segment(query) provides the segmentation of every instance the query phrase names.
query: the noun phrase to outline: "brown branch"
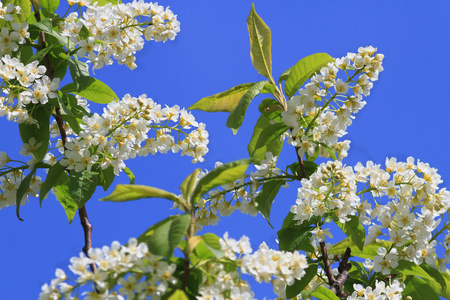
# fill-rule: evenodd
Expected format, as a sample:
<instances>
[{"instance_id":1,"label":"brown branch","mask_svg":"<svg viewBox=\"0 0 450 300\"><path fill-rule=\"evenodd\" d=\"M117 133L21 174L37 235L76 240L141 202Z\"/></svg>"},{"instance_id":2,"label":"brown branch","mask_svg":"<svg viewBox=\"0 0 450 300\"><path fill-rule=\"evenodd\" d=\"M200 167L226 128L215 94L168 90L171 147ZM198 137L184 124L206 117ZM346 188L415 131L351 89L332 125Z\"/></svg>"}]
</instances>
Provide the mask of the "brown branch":
<instances>
[{"instance_id":1,"label":"brown branch","mask_svg":"<svg viewBox=\"0 0 450 300\"><path fill-rule=\"evenodd\" d=\"M87 257L89 257L88 252L92 247L92 242L91 235L93 228L89 221L87 214L87 212L85 206L84 206L79 209L79 215L81 224L84 232L84 236L85 244L83 248L82 249L84 253ZM96 268L96 264L92 263L90 265L91 272L95 272Z\"/></svg>"},{"instance_id":2,"label":"brown branch","mask_svg":"<svg viewBox=\"0 0 450 300\"><path fill-rule=\"evenodd\" d=\"M85 242L82 249L85 255L89 258L88 252L92 247L92 242L91 235L93 228L89 221L86 209L84 205L79 210L79 214L80 220L84 233L84 238ZM57 123L61 138L64 149L65 151L66 149L65 145L67 141L67 135L66 131L64 127L64 123L61 112L59 107L55 107L55 112L53 115ZM52 68L48 54L44 56L47 72L48 77L49 76L50 80L53 80L54 74L54 69ZM39 23L41 20L38 2L30 0L33 6L35 19ZM42 50L47 46L46 43L45 33L41 30L39 45ZM90 270L94 273L96 269L96 266L93 262L90 265ZM98 287L94 284L97 293L99 293Z\"/></svg>"},{"instance_id":3,"label":"brown branch","mask_svg":"<svg viewBox=\"0 0 450 300\"><path fill-rule=\"evenodd\" d=\"M322 259L324 267L324 270L328 279L328 281L330 286L334 283L335 279L332 273L332 270L328 255L326 247L325 242L319 242L322 255Z\"/></svg>"},{"instance_id":4,"label":"brown branch","mask_svg":"<svg viewBox=\"0 0 450 300\"><path fill-rule=\"evenodd\" d=\"M84 236L85 244L82 249L86 256L89 257L88 252L91 247L92 249L92 242L91 235L93 228L89 221L85 205L83 205L79 210L79 215L81 224L84 232ZM67 135L64 126L64 122L59 108L55 108L55 112L54 117L57 123L59 131L61 135L62 144L65 151L66 149L65 145L67 141ZM94 273L96 269L96 266L93 262L90 265L90 270ZM99 292L96 286L97 294Z\"/></svg>"},{"instance_id":5,"label":"brown branch","mask_svg":"<svg viewBox=\"0 0 450 300\"><path fill-rule=\"evenodd\" d=\"M302 157L301 158L299 154L298 153L299 147L295 147L297 157L301 171L302 175L302 178L306 178L306 173Z\"/></svg>"},{"instance_id":6,"label":"brown branch","mask_svg":"<svg viewBox=\"0 0 450 300\"><path fill-rule=\"evenodd\" d=\"M332 275L332 270L327 251L326 247L324 242L320 242L320 247L322 254L322 259L324 267L325 272L330 286L330 290L338 297L347 297L350 295L344 291L343 288L344 285L349 276L349 271L352 266L348 261L350 257L351 253L351 249L347 247L346 251L339 264L338 269L339 273L336 278Z\"/></svg>"},{"instance_id":7,"label":"brown branch","mask_svg":"<svg viewBox=\"0 0 450 300\"><path fill-rule=\"evenodd\" d=\"M298 152L299 151L299 147L296 146L295 148L297 159L298 160L301 172L302 177L301 175L300 181L302 178L306 178L306 173L303 160L300 156ZM296 139L295 135L294 137L291 138L295 141ZM292 128L290 130L292 133Z\"/></svg>"},{"instance_id":8,"label":"brown branch","mask_svg":"<svg viewBox=\"0 0 450 300\"><path fill-rule=\"evenodd\" d=\"M91 235L93 228L89 221L86 209L84 204L79 210L79 215L81 224L84 232L84 236L85 244L82 249L86 256L89 257L88 252L91 247L92 249L92 242ZM64 124L61 113L59 108L56 107L54 117L57 123L61 136L63 146L66 151L65 145L67 141L67 135L64 126ZM96 266L93 262L90 266L91 271L95 273ZM96 287L97 293L98 291Z\"/></svg>"}]
</instances>

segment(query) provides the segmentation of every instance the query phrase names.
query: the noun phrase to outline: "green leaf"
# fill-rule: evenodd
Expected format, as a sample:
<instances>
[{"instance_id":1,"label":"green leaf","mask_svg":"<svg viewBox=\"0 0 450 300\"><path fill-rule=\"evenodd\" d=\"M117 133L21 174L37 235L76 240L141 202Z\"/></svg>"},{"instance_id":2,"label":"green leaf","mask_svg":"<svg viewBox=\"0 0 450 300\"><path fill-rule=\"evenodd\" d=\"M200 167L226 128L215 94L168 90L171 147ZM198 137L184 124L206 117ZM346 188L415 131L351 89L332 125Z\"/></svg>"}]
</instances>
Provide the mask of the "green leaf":
<instances>
[{"instance_id":1,"label":"green leaf","mask_svg":"<svg viewBox=\"0 0 450 300\"><path fill-rule=\"evenodd\" d=\"M54 185L56 184L63 173L65 169L65 167L61 165L59 161L53 165L49 170L47 176L45 180L41 186L40 193L39 192L40 207L42 204L42 202L45 197Z\"/></svg>"},{"instance_id":2,"label":"green leaf","mask_svg":"<svg viewBox=\"0 0 450 300\"><path fill-rule=\"evenodd\" d=\"M283 222L282 228L277 232L279 243L279 249L284 251L288 251L292 252L298 250L303 250L307 252L315 252L314 248L311 244L310 239L312 235L311 232L315 227L315 224L322 218L318 216L313 216L309 221L305 221L301 224L297 226L298 220L294 220L294 214L290 211Z\"/></svg>"},{"instance_id":3,"label":"green leaf","mask_svg":"<svg viewBox=\"0 0 450 300\"><path fill-rule=\"evenodd\" d=\"M394 270L403 276L413 276L420 277L424 280L429 281L434 281L440 284L439 290L446 290L447 286L446 281L441 272L437 270L426 264L418 265L414 263L404 260L399 260L399 266Z\"/></svg>"},{"instance_id":4,"label":"green leaf","mask_svg":"<svg viewBox=\"0 0 450 300\"><path fill-rule=\"evenodd\" d=\"M343 255L348 246L351 250L352 257L353 256L364 258L369 258L374 261L374 257L378 255L377 251L379 247L383 247L389 249L392 243L387 241L378 239L373 243L364 246L363 251L358 248L350 238L347 238L334 245L332 245L328 252L339 255Z\"/></svg>"},{"instance_id":5,"label":"green leaf","mask_svg":"<svg viewBox=\"0 0 450 300\"><path fill-rule=\"evenodd\" d=\"M202 240L207 247L216 258L221 258L224 256L224 252L221 247L220 243L220 239L219 237L212 233L206 233L201 236ZM200 255L199 258L201 258Z\"/></svg>"},{"instance_id":6,"label":"green leaf","mask_svg":"<svg viewBox=\"0 0 450 300\"><path fill-rule=\"evenodd\" d=\"M46 164L40 163L36 163L28 175L23 179L18 188L16 194L16 214L19 220L23 221L20 217L19 213L22 200L23 200L24 196L26 196L29 186L30 188L30 183L32 178L35 174L38 167L39 167Z\"/></svg>"},{"instance_id":7,"label":"green leaf","mask_svg":"<svg viewBox=\"0 0 450 300\"><path fill-rule=\"evenodd\" d=\"M238 85L226 91L209 96L201 99L194 104L189 107L188 110L200 110L208 112L232 112L240 100L247 92L250 88L257 83L246 83L244 84Z\"/></svg>"},{"instance_id":8,"label":"green leaf","mask_svg":"<svg viewBox=\"0 0 450 300\"><path fill-rule=\"evenodd\" d=\"M33 57L33 49L31 46L21 45L17 51L17 53L19 60L23 62L27 62L32 55Z\"/></svg>"},{"instance_id":9,"label":"green leaf","mask_svg":"<svg viewBox=\"0 0 450 300\"><path fill-rule=\"evenodd\" d=\"M219 237L212 233L207 233L202 235L200 241L196 247L195 247L193 252L199 261L204 260L215 258L221 258L224 256L224 252L221 248L219 240Z\"/></svg>"},{"instance_id":10,"label":"green leaf","mask_svg":"<svg viewBox=\"0 0 450 300\"><path fill-rule=\"evenodd\" d=\"M303 161L303 163L306 175L305 178L308 179L309 179L311 175L317 171L318 167L319 166L315 163L311 161ZM294 176L296 176L300 178L302 178L302 172L298 161L288 166Z\"/></svg>"},{"instance_id":11,"label":"green leaf","mask_svg":"<svg viewBox=\"0 0 450 300\"><path fill-rule=\"evenodd\" d=\"M250 103L261 91L264 87L268 81L260 81L262 82L255 83L242 97L237 105L234 109L230 114L227 120L226 126L232 129L233 133L235 135L242 124L245 116L246 111Z\"/></svg>"},{"instance_id":12,"label":"green leaf","mask_svg":"<svg viewBox=\"0 0 450 300\"><path fill-rule=\"evenodd\" d=\"M81 96L87 98L79 94L84 90L91 84L92 84L92 80L90 76L87 64L77 59L69 58L68 63L69 68L73 81L74 82L68 85L73 85L72 92L67 86L67 85L60 89L64 93L70 92L75 93ZM101 103L103 102L98 102Z\"/></svg>"},{"instance_id":13,"label":"green leaf","mask_svg":"<svg viewBox=\"0 0 450 300\"><path fill-rule=\"evenodd\" d=\"M87 201L91 198L97 187L97 183L98 173L96 172L91 172L85 171L79 172L75 172L71 169L69 177L69 193L72 198L77 204L79 208L83 207Z\"/></svg>"},{"instance_id":14,"label":"green leaf","mask_svg":"<svg viewBox=\"0 0 450 300\"><path fill-rule=\"evenodd\" d=\"M287 77L282 75L283 78L286 78L285 87L285 92L288 97L292 97L301 86L310 78L315 74L313 73L319 72L321 68L326 66L330 62L334 60L331 56L325 53L318 53L311 55L304 58L299 61L291 68Z\"/></svg>"},{"instance_id":15,"label":"green leaf","mask_svg":"<svg viewBox=\"0 0 450 300\"><path fill-rule=\"evenodd\" d=\"M38 161L42 161L44 157L48 150L49 142L50 111L47 106L38 105L40 106L35 106L31 113L30 116L38 122L35 124L20 123L19 126L20 135L23 143L29 143L30 139L34 138L38 146L36 150L33 154Z\"/></svg>"},{"instance_id":16,"label":"green leaf","mask_svg":"<svg viewBox=\"0 0 450 300\"><path fill-rule=\"evenodd\" d=\"M439 300L440 298L432 288L423 280L415 276L408 276L407 280L404 282L406 286L402 294L403 298L409 296L413 298L411 299L418 300Z\"/></svg>"},{"instance_id":17,"label":"green leaf","mask_svg":"<svg viewBox=\"0 0 450 300\"><path fill-rule=\"evenodd\" d=\"M78 34L79 36L80 41L81 39L86 40L89 38L90 34L90 33L87 27L83 24Z\"/></svg>"},{"instance_id":18,"label":"green leaf","mask_svg":"<svg viewBox=\"0 0 450 300\"><path fill-rule=\"evenodd\" d=\"M298 220L294 220L295 215L291 212L289 212L283 221L282 227L280 228L290 228L288 227L294 228L299 225L295 224L299 221Z\"/></svg>"},{"instance_id":19,"label":"green leaf","mask_svg":"<svg viewBox=\"0 0 450 300\"><path fill-rule=\"evenodd\" d=\"M318 286L311 294L311 296L322 300L339 300L339 298L330 290L322 286Z\"/></svg>"},{"instance_id":20,"label":"green leaf","mask_svg":"<svg viewBox=\"0 0 450 300\"><path fill-rule=\"evenodd\" d=\"M74 82L66 85L60 89L64 93L73 93L93 102L101 104L106 104L119 99L111 88L104 83L99 80L92 77L88 77L87 81L82 90L78 90L78 85Z\"/></svg>"},{"instance_id":21,"label":"green leaf","mask_svg":"<svg viewBox=\"0 0 450 300\"><path fill-rule=\"evenodd\" d=\"M361 251L363 251L365 239L365 230L363 226L359 221L358 217L353 215L349 216L348 216L351 220L344 223L341 223L336 215L332 216L333 220L336 224L351 240L358 248Z\"/></svg>"},{"instance_id":22,"label":"green leaf","mask_svg":"<svg viewBox=\"0 0 450 300\"><path fill-rule=\"evenodd\" d=\"M315 227L305 227L301 229L287 228L280 229L277 233L279 242L279 250L294 252L292 251L302 250L308 252L314 252L314 248L311 244L310 239L312 235L311 231Z\"/></svg>"},{"instance_id":23,"label":"green leaf","mask_svg":"<svg viewBox=\"0 0 450 300\"><path fill-rule=\"evenodd\" d=\"M136 200L146 198L162 198L170 200L175 202L180 203L181 200L174 194L164 190L148 186L140 185L127 185L119 184L110 195L104 198L100 199L100 201L122 202Z\"/></svg>"},{"instance_id":24,"label":"green leaf","mask_svg":"<svg viewBox=\"0 0 450 300\"><path fill-rule=\"evenodd\" d=\"M48 54L48 56L50 63L54 70L54 78L60 78L61 80L64 78L67 71L68 65L68 60L69 58L65 52L66 51L62 46L61 44L56 47L54 46Z\"/></svg>"},{"instance_id":25,"label":"green leaf","mask_svg":"<svg viewBox=\"0 0 450 300\"><path fill-rule=\"evenodd\" d=\"M183 290L177 289L177 290L166 299L169 300L189 300L188 296L187 296Z\"/></svg>"},{"instance_id":26,"label":"green leaf","mask_svg":"<svg viewBox=\"0 0 450 300\"><path fill-rule=\"evenodd\" d=\"M271 95L273 95L276 89L276 86L268 82L267 81L264 87L261 91L261 93L273 94Z\"/></svg>"},{"instance_id":27,"label":"green leaf","mask_svg":"<svg viewBox=\"0 0 450 300\"><path fill-rule=\"evenodd\" d=\"M271 98L267 98L262 101L258 107L258 110L268 118L277 122L280 123L282 122L281 115L281 114L283 110L280 104L275 100Z\"/></svg>"},{"instance_id":28,"label":"green leaf","mask_svg":"<svg viewBox=\"0 0 450 300\"><path fill-rule=\"evenodd\" d=\"M181 242L189 226L191 219L190 214L182 214L184 215L171 216L161 221L147 229L146 232L139 237L138 241L147 243L149 249L152 254L168 257L172 256L173 251Z\"/></svg>"},{"instance_id":29,"label":"green leaf","mask_svg":"<svg viewBox=\"0 0 450 300\"><path fill-rule=\"evenodd\" d=\"M277 122L273 123L269 122L269 124L264 128L263 128L258 137L255 147L256 149L260 149L270 144L271 142L276 141L281 141L281 137L289 128L283 123L279 123Z\"/></svg>"},{"instance_id":30,"label":"green leaf","mask_svg":"<svg viewBox=\"0 0 450 300\"><path fill-rule=\"evenodd\" d=\"M270 213L272 204L280 188L285 182L281 180L269 180L263 184L260 192L257 196L255 200L257 204L257 209L264 217L272 228L273 227L270 222Z\"/></svg>"},{"instance_id":31,"label":"green leaf","mask_svg":"<svg viewBox=\"0 0 450 300\"><path fill-rule=\"evenodd\" d=\"M445 299L450 299L450 275L448 269L446 273L442 273L439 271L425 264L424 263L421 267L429 273L429 274L432 278L431 279L427 277L422 277L423 280L427 282L427 283L437 294ZM429 270L424 268L425 266L431 270L433 270L438 273L441 275L436 276L430 272L429 271ZM443 278L444 282L443 284L442 281Z\"/></svg>"},{"instance_id":32,"label":"green leaf","mask_svg":"<svg viewBox=\"0 0 450 300\"><path fill-rule=\"evenodd\" d=\"M255 164L260 164L261 161L266 158L265 155L266 152L271 152L274 156L278 156L281 151L284 141L280 139L275 139L266 145L260 146L262 143L257 144L264 129L271 126L271 120L262 114L259 118L255 126L253 134L251 140L248 145L248 152L250 156L253 160Z\"/></svg>"},{"instance_id":33,"label":"green leaf","mask_svg":"<svg viewBox=\"0 0 450 300\"><path fill-rule=\"evenodd\" d=\"M39 51L28 59L24 64L28 64L34 61L36 61L41 62L42 60L52 48L53 45L51 45Z\"/></svg>"},{"instance_id":34,"label":"green leaf","mask_svg":"<svg viewBox=\"0 0 450 300\"><path fill-rule=\"evenodd\" d=\"M195 188L197 184L198 180L198 175L201 171L201 169L195 169L193 173L186 177L182 184L181 183L180 189L185 200L186 199L189 203L191 199L191 195Z\"/></svg>"},{"instance_id":35,"label":"green leaf","mask_svg":"<svg viewBox=\"0 0 450 300\"><path fill-rule=\"evenodd\" d=\"M49 18L45 18L38 22L30 24L29 25L29 31L32 37L34 35L38 35L41 31L48 35L49 35L60 41L62 43L68 48L70 49L74 46L72 42L70 42L69 38L61 35L57 32L53 30L53 27L52 22Z\"/></svg>"},{"instance_id":36,"label":"green leaf","mask_svg":"<svg viewBox=\"0 0 450 300\"><path fill-rule=\"evenodd\" d=\"M135 176L133 172L127 167L124 170L124 171L129 178L130 180L130 184L134 184L135 182Z\"/></svg>"},{"instance_id":37,"label":"green leaf","mask_svg":"<svg viewBox=\"0 0 450 300\"><path fill-rule=\"evenodd\" d=\"M66 106L65 102L70 104L70 96L74 97L73 95L67 94L63 94L62 97L57 96L57 99L60 110L62 117L62 119L68 123L70 127L74 132L78 134L81 130L81 128L77 119L70 109Z\"/></svg>"},{"instance_id":38,"label":"green leaf","mask_svg":"<svg viewBox=\"0 0 450 300\"><path fill-rule=\"evenodd\" d=\"M40 5L42 9L46 15L49 15L49 13L54 13L58 7L59 5L59 0L40 0Z\"/></svg>"},{"instance_id":39,"label":"green leaf","mask_svg":"<svg viewBox=\"0 0 450 300\"><path fill-rule=\"evenodd\" d=\"M202 195L206 193L210 190L221 185L227 184L233 182L244 175L246 170L248 166L252 161L249 159L243 159L228 163L224 164L216 168L211 171L198 181L198 183L192 195L192 203L197 203L200 199Z\"/></svg>"},{"instance_id":40,"label":"green leaf","mask_svg":"<svg viewBox=\"0 0 450 300\"><path fill-rule=\"evenodd\" d=\"M250 40L250 54L254 68L262 75L271 80L272 76L272 69L271 46L271 33L270 29L264 22L257 14L254 8L254 3L252 6L247 22Z\"/></svg>"},{"instance_id":41,"label":"green leaf","mask_svg":"<svg viewBox=\"0 0 450 300\"><path fill-rule=\"evenodd\" d=\"M69 177L63 173L62 174L59 179L57 184L53 187L56 193L56 197L63 207L66 213L66 215L69 221L69 225L72 222L78 207L77 203L74 201L69 192Z\"/></svg>"},{"instance_id":42,"label":"green leaf","mask_svg":"<svg viewBox=\"0 0 450 300\"><path fill-rule=\"evenodd\" d=\"M98 5L99 6L103 6L109 3L112 3L114 5L119 3L119 0L98 0L96 1Z\"/></svg>"},{"instance_id":43,"label":"green leaf","mask_svg":"<svg viewBox=\"0 0 450 300\"><path fill-rule=\"evenodd\" d=\"M348 262L350 262L352 266L349 272L350 272L350 277L352 277L356 279L361 283L365 285L370 286L369 276L368 278L369 271L366 270L363 263L352 260ZM353 284L352 284L348 287L353 288Z\"/></svg>"},{"instance_id":44,"label":"green leaf","mask_svg":"<svg viewBox=\"0 0 450 300\"><path fill-rule=\"evenodd\" d=\"M320 145L329 153L330 157L334 160L338 160L336 155L334 151L327 145L323 143L317 143Z\"/></svg>"},{"instance_id":45,"label":"green leaf","mask_svg":"<svg viewBox=\"0 0 450 300\"><path fill-rule=\"evenodd\" d=\"M115 179L114 168L115 167L111 166L103 170L100 167L98 181L98 185L102 186L105 192L110 187L114 180Z\"/></svg>"},{"instance_id":46,"label":"green leaf","mask_svg":"<svg viewBox=\"0 0 450 300\"><path fill-rule=\"evenodd\" d=\"M437 290L434 290L440 295L442 294L440 293L445 293L445 298L448 298L449 291L446 289L450 286L447 285L448 279L447 279L443 276L449 274L442 274L440 271L425 263L424 263L419 267L422 269L427 273L429 278L426 277L428 276L422 276L422 279L436 282L440 285L441 289Z\"/></svg>"},{"instance_id":47,"label":"green leaf","mask_svg":"<svg viewBox=\"0 0 450 300\"><path fill-rule=\"evenodd\" d=\"M310 264L308 268L305 271L305 275L300 279L302 280L295 280L294 284L286 287L286 298L291 299L289 298L294 298L302 292L308 285L311 281L317 274L318 265L316 264Z\"/></svg>"},{"instance_id":48,"label":"green leaf","mask_svg":"<svg viewBox=\"0 0 450 300\"><path fill-rule=\"evenodd\" d=\"M282 81L286 81L289 76L290 70L291 72L292 67L286 70L286 71L282 73L278 80L278 84L281 84Z\"/></svg>"}]
</instances>

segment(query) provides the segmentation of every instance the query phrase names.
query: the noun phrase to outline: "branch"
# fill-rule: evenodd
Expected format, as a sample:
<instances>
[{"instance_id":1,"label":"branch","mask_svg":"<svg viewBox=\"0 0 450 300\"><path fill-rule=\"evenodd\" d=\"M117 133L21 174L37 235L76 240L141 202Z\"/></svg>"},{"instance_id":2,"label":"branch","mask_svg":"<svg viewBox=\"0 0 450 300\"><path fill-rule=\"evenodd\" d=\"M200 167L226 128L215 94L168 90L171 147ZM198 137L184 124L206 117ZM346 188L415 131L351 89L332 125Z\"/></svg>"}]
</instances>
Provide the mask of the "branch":
<instances>
[{"instance_id":1,"label":"branch","mask_svg":"<svg viewBox=\"0 0 450 300\"><path fill-rule=\"evenodd\" d=\"M93 229L92 225L89 222L85 206L79 208L79 215L81 223L84 233L85 244L82 249L86 256L89 257L88 252L92 246L91 233ZM61 112L59 107L55 107L55 112L53 115L57 123L61 138L64 149L65 151L66 149L65 145L67 141L67 135L66 131L64 127L64 122L62 118ZM53 79L54 71L50 64L47 53L44 58L45 58L48 75L51 80ZM45 36L44 32L41 32L41 37L42 47L45 48ZM35 12L36 21L40 22L40 18L39 11ZM96 266L93 262L90 266L91 271L94 272L96 268ZM98 292L97 286L96 291Z\"/></svg>"},{"instance_id":2,"label":"branch","mask_svg":"<svg viewBox=\"0 0 450 300\"><path fill-rule=\"evenodd\" d=\"M325 242L320 242L320 247L322 255L323 264L324 266L324 270L327 276L330 287L331 286L333 282L334 284L335 279L332 273L332 270L331 265L329 261L328 255L326 247Z\"/></svg>"},{"instance_id":3,"label":"branch","mask_svg":"<svg viewBox=\"0 0 450 300\"><path fill-rule=\"evenodd\" d=\"M92 242L91 235L93 228L89 221L87 214L87 212L85 206L84 206L79 209L79 215L81 224L84 232L84 236L85 244L83 248L82 249L84 253L87 257L89 257L88 252L92 247ZM90 270L94 273L96 269L96 265L92 262L90 265Z\"/></svg>"},{"instance_id":4,"label":"branch","mask_svg":"<svg viewBox=\"0 0 450 300\"><path fill-rule=\"evenodd\" d=\"M337 277L335 278L332 273L332 268L328 256L327 250L324 242L320 242L320 247L322 254L322 258L324 266L324 270L328 279L329 285L330 285L330 289L336 296L341 297L347 297L350 295L343 290L344 284L349 276L349 271L352 266L348 261L350 257L351 253L351 248L347 247L346 251L341 261L340 261L338 269L339 273Z\"/></svg>"},{"instance_id":5,"label":"branch","mask_svg":"<svg viewBox=\"0 0 450 300\"><path fill-rule=\"evenodd\" d=\"M295 147L297 157L299 164L301 170L302 178L306 178L306 172L304 166L303 160L298 153L299 147ZM294 140L296 139L294 138L293 138Z\"/></svg>"}]
</instances>

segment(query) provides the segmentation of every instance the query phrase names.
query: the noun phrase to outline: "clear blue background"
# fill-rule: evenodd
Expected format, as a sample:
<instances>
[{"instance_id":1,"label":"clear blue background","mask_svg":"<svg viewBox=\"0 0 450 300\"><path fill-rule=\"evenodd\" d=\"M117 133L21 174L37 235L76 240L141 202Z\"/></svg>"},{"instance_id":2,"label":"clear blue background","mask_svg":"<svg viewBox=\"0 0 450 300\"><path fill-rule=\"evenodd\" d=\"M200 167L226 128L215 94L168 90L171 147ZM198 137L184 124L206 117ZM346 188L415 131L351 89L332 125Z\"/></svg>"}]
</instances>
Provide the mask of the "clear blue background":
<instances>
[{"instance_id":1,"label":"clear blue background","mask_svg":"<svg viewBox=\"0 0 450 300\"><path fill-rule=\"evenodd\" d=\"M272 30L272 43L273 71L276 78L303 57L318 52L326 52L335 57L342 57L348 52L356 52L358 47L372 45L385 55L384 69L367 100L367 105L357 116L346 137L352 141L349 156L344 161L348 166L369 160L384 164L385 158L394 156L403 161L410 155L439 169L445 187L450 180L449 143L449 124L450 98L448 94L450 65L449 54L450 39L448 17L450 2L442 1L350 1L256 1L255 6L257 12ZM131 71L117 63L96 72L96 76L113 88L119 98L128 93L135 96L145 93L160 104L189 106L201 98L227 89L238 84L263 80L252 67L249 55L249 41L246 22L252 1L194 1L160 1L159 5L170 6L181 22L181 31L176 40L165 43L148 42L137 56L138 69ZM56 268L67 268L70 257L78 255L83 245L83 233L77 216L69 226L63 209L52 194L39 209L39 200L33 199L21 209L22 223L15 217L15 207L0 210L0 299L37 299L41 286L52 279ZM128 161L127 165L136 175L136 183L150 185L179 193L178 187L184 178L196 168L212 169L216 161L226 162L248 157L246 147L251 137L253 127L258 116L257 109L261 96L250 105L243 126L235 137L225 125L228 114L193 112L198 121L206 123L210 136L209 152L205 163L193 165L188 157L181 157L177 154L158 155ZM117 183L126 183L128 179L123 173L107 193L98 190L86 206L90 221L93 226L93 247L100 247L115 240L126 243L129 237L137 237L148 227L173 212L168 210L172 203L157 198L119 204L97 201L110 193ZM218 226L205 229L222 236L225 231L237 239L243 234L249 236L255 250L262 241L277 249L276 233L289 209L295 203L297 186L292 185L291 189L282 191L272 208L272 230L261 216L254 218L237 213L221 220ZM19 158L20 142L17 124L0 119L0 150L6 152L13 158ZM295 161L293 146L286 145L281 154L280 168ZM269 285L253 285L257 298L274 298Z\"/></svg>"}]
</instances>

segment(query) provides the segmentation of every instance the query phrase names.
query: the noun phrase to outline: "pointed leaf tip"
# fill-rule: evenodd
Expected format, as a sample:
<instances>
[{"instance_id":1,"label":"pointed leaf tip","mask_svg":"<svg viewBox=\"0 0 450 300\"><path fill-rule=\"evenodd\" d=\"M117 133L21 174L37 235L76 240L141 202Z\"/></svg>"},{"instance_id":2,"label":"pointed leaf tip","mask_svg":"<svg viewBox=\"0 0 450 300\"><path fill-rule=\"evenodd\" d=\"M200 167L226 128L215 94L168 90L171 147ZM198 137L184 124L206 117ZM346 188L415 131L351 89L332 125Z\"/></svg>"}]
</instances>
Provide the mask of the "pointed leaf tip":
<instances>
[{"instance_id":1,"label":"pointed leaf tip","mask_svg":"<svg viewBox=\"0 0 450 300\"><path fill-rule=\"evenodd\" d=\"M254 68L262 75L269 79L271 81L273 81L272 76L272 69L271 46L271 32L270 28L266 25L262 18L257 14L254 8L254 4L253 4L249 15L247 19L247 24L249 33L250 41L250 47L251 49L250 54Z\"/></svg>"}]
</instances>

